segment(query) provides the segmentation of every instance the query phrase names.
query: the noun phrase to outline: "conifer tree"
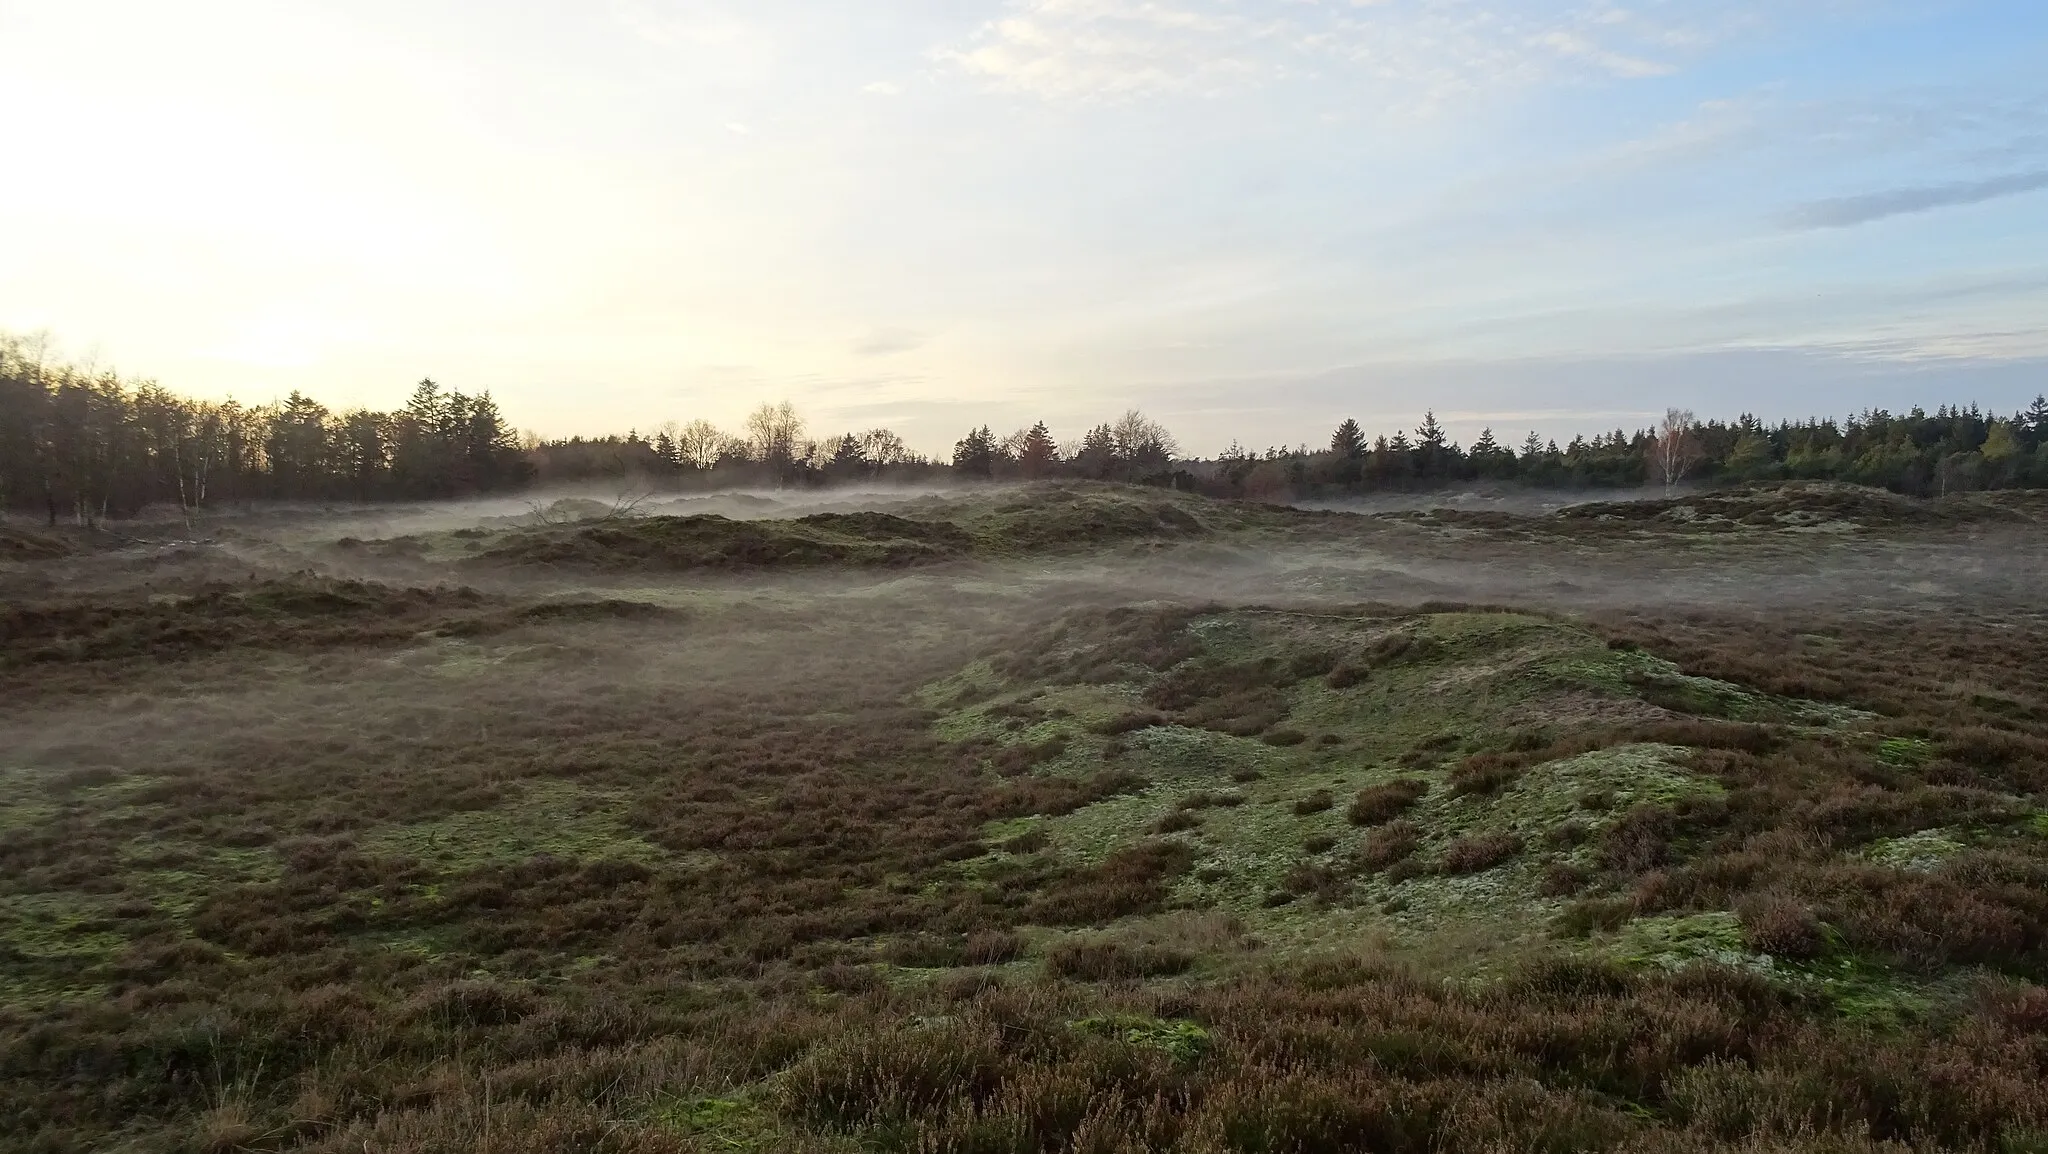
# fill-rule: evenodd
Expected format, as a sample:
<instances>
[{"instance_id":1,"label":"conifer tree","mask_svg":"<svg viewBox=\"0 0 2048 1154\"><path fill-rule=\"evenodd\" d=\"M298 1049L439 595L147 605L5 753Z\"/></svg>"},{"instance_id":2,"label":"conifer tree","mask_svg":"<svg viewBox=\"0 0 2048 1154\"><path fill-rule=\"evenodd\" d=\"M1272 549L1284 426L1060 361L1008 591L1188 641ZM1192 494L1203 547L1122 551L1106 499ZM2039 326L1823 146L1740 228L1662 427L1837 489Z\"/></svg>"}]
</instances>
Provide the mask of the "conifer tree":
<instances>
[{"instance_id":1,"label":"conifer tree","mask_svg":"<svg viewBox=\"0 0 2048 1154\"><path fill-rule=\"evenodd\" d=\"M996 452L996 441L990 428L985 425L978 429L972 430L955 446L952 462L955 469L967 475L986 478L992 475Z\"/></svg>"},{"instance_id":2,"label":"conifer tree","mask_svg":"<svg viewBox=\"0 0 2048 1154\"><path fill-rule=\"evenodd\" d=\"M1057 448L1044 421L1039 421L1032 426L1025 436L1018 455L1018 461L1024 477L1034 479L1045 476L1051 469L1057 458Z\"/></svg>"},{"instance_id":3,"label":"conifer tree","mask_svg":"<svg viewBox=\"0 0 2048 1154\"><path fill-rule=\"evenodd\" d=\"M1361 428L1354 419L1346 418L1334 431L1331 442L1331 452L1341 459L1355 459L1363 456L1365 451L1365 441Z\"/></svg>"}]
</instances>

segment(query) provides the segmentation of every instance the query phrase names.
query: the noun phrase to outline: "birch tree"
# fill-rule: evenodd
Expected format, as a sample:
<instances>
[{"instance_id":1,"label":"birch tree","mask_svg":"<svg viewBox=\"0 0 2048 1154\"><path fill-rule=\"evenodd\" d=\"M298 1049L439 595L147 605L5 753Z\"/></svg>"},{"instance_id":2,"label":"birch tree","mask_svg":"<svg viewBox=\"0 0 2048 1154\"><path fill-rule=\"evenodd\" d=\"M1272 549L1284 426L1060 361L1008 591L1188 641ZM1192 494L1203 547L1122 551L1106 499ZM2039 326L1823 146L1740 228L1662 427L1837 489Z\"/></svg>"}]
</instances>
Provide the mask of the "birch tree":
<instances>
[{"instance_id":1,"label":"birch tree","mask_svg":"<svg viewBox=\"0 0 2048 1154\"><path fill-rule=\"evenodd\" d=\"M1702 458L1703 450L1697 428L1698 424L1693 411L1669 408L1650 441L1651 473L1660 478L1668 497L1686 475Z\"/></svg>"}]
</instances>

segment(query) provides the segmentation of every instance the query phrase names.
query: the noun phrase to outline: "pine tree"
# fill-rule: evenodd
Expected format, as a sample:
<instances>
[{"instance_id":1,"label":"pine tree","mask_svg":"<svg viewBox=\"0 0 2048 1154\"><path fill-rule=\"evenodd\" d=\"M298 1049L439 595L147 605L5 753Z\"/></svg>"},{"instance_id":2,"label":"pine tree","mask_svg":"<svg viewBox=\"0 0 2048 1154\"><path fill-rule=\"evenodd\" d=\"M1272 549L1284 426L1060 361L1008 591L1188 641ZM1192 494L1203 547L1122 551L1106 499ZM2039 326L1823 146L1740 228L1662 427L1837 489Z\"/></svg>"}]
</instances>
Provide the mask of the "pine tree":
<instances>
[{"instance_id":1,"label":"pine tree","mask_svg":"<svg viewBox=\"0 0 2048 1154\"><path fill-rule=\"evenodd\" d=\"M1417 429L1417 448L1433 454L1444 449L1447 444L1447 435L1435 417L1433 411L1426 412L1424 421Z\"/></svg>"},{"instance_id":2,"label":"pine tree","mask_svg":"<svg viewBox=\"0 0 2048 1154\"><path fill-rule=\"evenodd\" d=\"M954 447L953 464L955 469L967 475L986 478L992 475L996 449L996 441L990 428L986 426L973 430Z\"/></svg>"},{"instance_id":3,"label":"pine tree","mask_svg":"<svg viewBox=\"0 0 2048 1154\"><path fill-rule=\"evenodd\" d=\"M1047 427L1043 421L1038 421L1028 432L1023 442L1019 456L1019 463L1024 477L1034 479L1044 476L1049 472L1057 457L1057 449Z\"/></svg>"},{"instance_id":4,"label":"pine tree","mask_svg":"<svg viewBox=\"0 0 2048 1154\"><path fill-rule=\"evenodd\" d=\"M1490 427L1484 430L1467 455L1470 464L1480 477L1490 477L1498 475L1512 468L1512 453L1498 445Z\"/></svg>"},{"instance_id":5,"label":"pine tree","mask_svg":"<svg viewBox=\"0 0 2048 1154\"><path fill-rule=\"evenodd\" d=\"M1089 430L1084 436L1077 460L1089 477L1107 478L1116 467L1116 447L1114 430L1105 422Z\"/></svg>"},{"instance_id":6,"label":"pine tree","mask_svg":"<svg viewBox=\"0 0 2048 1154\"><path fill-rule=\"evenodd\" d=\"M1447 434L1434 416L1433 411L1428 411L1423 422L1416 430L1417 440L1414 454L1418 473L1425 478L1432 478L1438 475L1442 470L1447 449Z\"/></svg>"},{"instance_id":7,"label":"pine tree","mask_svg":"<svg viewBox=\"0 0 2048 1154\"><path fill-rule=\"evenodd\" d=\"M1346 418L1336 429L1332 436L1331 445L1331 452L1341 459L1356 459L1363 456L1365 449L1365 440L1360 427L1354 419Z\"/></svg>"},{"instance_id":8,"label":"pine tree","mask_svg":"<svg viewBox=\"0 0 2048 1154\"><path fill-rule=\"evenodd\" d=\"M861 441L852 434L847 432L838 440L829 466L835 474L851 476L867 472L868 463L863 453Z\"/></svg>"}]
</instances>

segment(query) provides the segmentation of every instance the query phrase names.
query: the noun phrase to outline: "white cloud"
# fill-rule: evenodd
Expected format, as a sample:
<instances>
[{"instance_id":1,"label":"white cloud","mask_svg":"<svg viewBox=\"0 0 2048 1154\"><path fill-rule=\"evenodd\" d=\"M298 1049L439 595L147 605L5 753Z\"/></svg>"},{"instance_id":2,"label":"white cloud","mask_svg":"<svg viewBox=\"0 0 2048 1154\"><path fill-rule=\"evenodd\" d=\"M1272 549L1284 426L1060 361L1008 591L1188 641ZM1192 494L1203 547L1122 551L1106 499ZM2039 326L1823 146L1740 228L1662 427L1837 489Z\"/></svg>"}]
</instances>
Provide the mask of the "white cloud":
<instances>
[{"instance_id":1,"label":"white cloud","mask_svg":"<svg viewBox=\"0 0 2048 1154\"><path fill-rule=\"evenodd\" d=\"M1141 0L1026 0L1009 16L986 24L968 46L941 51L941 57L1004 88L1055 99L1144 96L1167 91L1212 90L1259 78L1271 66L1256 53L1259 41L1276 34L1281 25L1256 23L1225 5L1211 3L1198 7Z\"/></svg>"},{"instance_id":2,"label":"white cloud","mask_svg":"<svg viewBox=\"0 0 2048 1154\"><path fill-rule=\"evenodd\" d=\"M1061 101L1142 97L1177 92L1209 93L1299 75L1345 72L1386 86L1395 105L1429 106L1463 93L1548 79L1641 78L1668 74L1687 58L1759 25L1754 0L1650 0L1638 10L1576 0L1246 0L1011 0L1006 15L983 24L968 42L940 50L940 58L1000 89Z\"/></svg>"},{"instance_id":3,"label":"white cloud","mask_svg":"<svg viewBox=\"0 0 2048 1154\"><path fill-rule=\"evenodd\" d=\"M1639 78L1666 75L1675 70L1671 65L1607 50L1580 34L1554 29L1535 38L1534 43L1555 50L1560 56L1585 60L1618 77Z\"/></svg>"}]
</instances>

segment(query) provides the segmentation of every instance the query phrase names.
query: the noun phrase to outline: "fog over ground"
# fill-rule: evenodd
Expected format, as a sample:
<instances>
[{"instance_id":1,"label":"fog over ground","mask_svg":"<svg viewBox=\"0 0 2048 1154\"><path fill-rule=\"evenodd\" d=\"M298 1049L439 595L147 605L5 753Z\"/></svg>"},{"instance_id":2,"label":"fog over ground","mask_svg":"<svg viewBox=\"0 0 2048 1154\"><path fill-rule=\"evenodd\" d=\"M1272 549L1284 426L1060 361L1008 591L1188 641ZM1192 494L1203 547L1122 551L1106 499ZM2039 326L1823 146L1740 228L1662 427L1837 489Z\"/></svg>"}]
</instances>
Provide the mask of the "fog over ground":
<instances>
[{"instance_id":1,"label":"fog over ground","mask_svg":"<svg viewBox=\"0 0 2048 1154\"><path fill-rule=\"evenodd\" d=\"M205 517L188 539L181 521L143 518L111 557L76 561L79 582L104 587L198 572L289 572L306 562L323 571L402 583L458 581L484 589L561 595L594 588L662 600L678 597L817 599L935 604L961 600L1015 606L1150 599L1247 604L1411 603L1457 600L1589 610L1639 605L1942 611L1958 606L2048 604L2048 542L2031 526L2002 524L1866 529L1836 524L1758 537L1672 534L1583 538L1562 527L1531 537L1458 521L1456 513L1504 514L1540 528L1559 508L1591 502L1659 499L1651 490L1555 493L1480 488L1295 506L1327 515L1312 530L1284 536L1202 538L1077 556L960 562L903 571L766 571L620 575L435 565L377 555L377 544L425 535L585 523L626 525L642 517L716 515L740 521L873 511L944 517L947 501L1028 499L1029 486L873 486L811 491L758 489L657 495L640 490L566 489L510 498L371 507L262 505ZM340 539L362 540L371 551L338 556L331 546Z\"/></svg>"}]
</instances>

